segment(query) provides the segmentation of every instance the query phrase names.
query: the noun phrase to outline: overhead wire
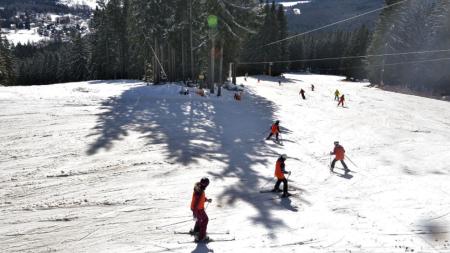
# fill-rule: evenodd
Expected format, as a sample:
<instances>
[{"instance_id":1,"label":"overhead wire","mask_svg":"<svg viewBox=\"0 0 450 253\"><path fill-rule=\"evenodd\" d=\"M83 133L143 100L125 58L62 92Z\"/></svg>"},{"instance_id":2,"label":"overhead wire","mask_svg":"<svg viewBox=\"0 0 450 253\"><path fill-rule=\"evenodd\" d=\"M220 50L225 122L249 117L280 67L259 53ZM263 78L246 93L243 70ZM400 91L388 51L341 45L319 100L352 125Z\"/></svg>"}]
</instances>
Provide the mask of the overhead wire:
<instances>
[{"instance_id":1,"label":"overhead wire","mask_svg":"<svg viewBox=\"0 0 450 253\"><path fill-rule=\"evenodd\" d=\"M275 44L301 36L330 27L339 24L370 14L376 12L389 8L393 6L401 4L410 0L403 0L398 2L388 5L366 12L353 16L349 18L331 23L311 30L287 37L286 38L271 42L262 46L263 47L264 47Z\"/></svg>"},{"instance_id":2,"label":"overhead wire","mask_svg":"<svg viewBox=\"0 0 450 253\"><path fill-rule=\"evenodd\" d=\"M302 62L317 61L336 60L351 59L364 58L373 57L394 56L406 55L417 54L438 53L446 52L450 52L450 49L439 49L435 50L415 51L407 52L393 53L377 54L373 54L354 56L331 57L323 58L301 59L294 60L276 61L251 62L247 62L237 63L239 65L266 64L271 63L283 63Z\"/></svg>"},{"instance_id":3,"label":"overhead wire","mask_svg":"<svg viewBox=\"0 0 450 253\"><path fill-rule=\"evenodd\" d=\"M373 67L394 66L401 65L414 64L432 62L445 61L450 60L450 57L446 58L440 58L424 60L410 61L406 61L393 63L389 63L374 65L370 65ZM330 68L313 68L316 70L336 70L355 69L364 68L367 66L359 66L357 67L350 67Z\"/></svg>"}]
</instances>

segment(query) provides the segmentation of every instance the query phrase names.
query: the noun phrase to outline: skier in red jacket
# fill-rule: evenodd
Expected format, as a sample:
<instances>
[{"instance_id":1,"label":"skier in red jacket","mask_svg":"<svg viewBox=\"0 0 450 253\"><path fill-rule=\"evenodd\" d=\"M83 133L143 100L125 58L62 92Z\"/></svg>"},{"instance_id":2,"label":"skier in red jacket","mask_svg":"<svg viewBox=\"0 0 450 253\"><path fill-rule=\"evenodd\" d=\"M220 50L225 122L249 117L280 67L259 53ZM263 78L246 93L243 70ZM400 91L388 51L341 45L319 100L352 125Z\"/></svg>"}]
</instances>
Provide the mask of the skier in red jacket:
<instances>
[{"instance_id":1,"label":"skier in red jacket","mask_svg":"<svg viewBox=\"0 0 450 253\"><path fill-rule=\"evenodd\" d=\"M195 184L194 189L193 196L192 194L191 208L194 217L196 221L194 228L193 233L196 237L195 241L198 242L207 241L210 239L206 235L207 225L209 220L207 215L205 211L204 203L213 201L210 199L206 198L205 194L205 190L209 183L209 179L205 177Z\"/></svg>"},{"instance_id":2,"label":"skier in red jacket","mask_svg":"<svg viewBox=\"0 0 450 253\"><path fill-rule=\"evenodd\" d=\"M339 105L343 105L341 106L344 107L344 103L345 99L344 95L342 94L339 100L339 102L337 106L339 107Z\"/></svg>"},{"instance_id":3,"label":"skier in red jacket","mask_svg":"<svg viewBox=\"0 0 450 253\"><path fill-rule=\"evenodd\" d=\"M340 161L344 168L346 174L350 171L344 161L345 155L345 149L340 145L338 141L335 141L334 144L335 146L333 151L329 153L331 154L329 155L335 155L335 157L332 161L330 171L331 169L332 173L335 166L336 161Z\"/></svg>"}]
</instances>

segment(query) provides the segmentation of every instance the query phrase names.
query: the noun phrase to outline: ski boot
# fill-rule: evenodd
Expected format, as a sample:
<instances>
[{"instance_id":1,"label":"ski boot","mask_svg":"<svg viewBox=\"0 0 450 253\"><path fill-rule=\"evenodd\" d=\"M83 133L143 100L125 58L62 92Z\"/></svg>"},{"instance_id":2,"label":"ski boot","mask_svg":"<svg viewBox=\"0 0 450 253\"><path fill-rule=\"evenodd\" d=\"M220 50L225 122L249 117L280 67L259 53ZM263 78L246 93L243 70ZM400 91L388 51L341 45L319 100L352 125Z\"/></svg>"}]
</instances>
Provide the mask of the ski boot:
<instances>
[{"instance_id":1,"label":"ski boot","mask_svg":"<svg viewBox=\"0 0 450 253\"><path fill-rule=\"evenodd\" d=\"M283 193L281 197L284 198L291 196L293 195L289 193Z\"/></svg>"},{"instance_id":2,"label":"ski boot","mask_svg":"<svg viewBox=\"0 0 450 253\"><path fill-rule=\"evenodd\" d=\"M211 241L212 240L208 237L210 236L206 236L202 239L199 239L196 235L196 237L194 241L197 243L207 243Z\"/></svg>"}]
</instances>

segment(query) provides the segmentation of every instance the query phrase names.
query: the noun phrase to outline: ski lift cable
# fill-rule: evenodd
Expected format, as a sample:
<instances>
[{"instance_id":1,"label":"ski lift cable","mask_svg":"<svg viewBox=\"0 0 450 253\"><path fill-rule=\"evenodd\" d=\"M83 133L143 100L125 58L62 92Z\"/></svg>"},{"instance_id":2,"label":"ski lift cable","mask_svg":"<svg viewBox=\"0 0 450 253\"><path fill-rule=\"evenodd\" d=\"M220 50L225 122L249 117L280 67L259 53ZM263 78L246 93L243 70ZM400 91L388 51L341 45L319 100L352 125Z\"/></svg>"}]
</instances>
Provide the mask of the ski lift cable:
<instances>
[{"instance_id":1,"label":"ski lift cable","mask_svg":"<svg viewBox=\"0 0 450 253\"><path fill-rule=\"evenodd\" d=\"M450 52L450 49L440 49L438 50L434 50L416 51L406 52L394 53L378 54L374 54L355 56L330 57L324 58L301 59L296 60L276 61L253 62L247 62L237 63L240 65L267 64L272 63L286 63L301 62L316 61L337 60L351 59L364 58L374 57L393 56L409 55L414 54L440 53L445 52Z\"/></svg>"},{"instance_id":2,"label":"ski lift cable","mask_svg":"<svg viewBox=\"0 0 450 253\"><path fill-rule=\"evenodd\" d=\"M313 29L305 32L287 37L283 39L279 40L264 45L261 47L265 47L271 45L277 44L281 42L295 38L301 36L320 30L339 24L370 14L376 12L389 8L393 6L401 4L410 0L402 0L402 1L388 5L384 6L380 8L369 11L349 18L328 24L324 26Z\"/></svg>"},{"instance_id":3,"label":"ski lift cable","mask_svg":"<svg viewBox=\"0 0 450 253\"><path fill-rule=\"evenodd\" d=\"M392 63L381 64L375 65L370 65L373 67L394 66L403 65L421 63L436 62L441 61L445 61L450 60L450 58L437 58L435 59L422 60L414 61L408 61ZM358 67L350 67L330 68L314 68L314 70L336 70L355 69L364 68L367 66L360 66Z\"/></svg>"}]
</instances>

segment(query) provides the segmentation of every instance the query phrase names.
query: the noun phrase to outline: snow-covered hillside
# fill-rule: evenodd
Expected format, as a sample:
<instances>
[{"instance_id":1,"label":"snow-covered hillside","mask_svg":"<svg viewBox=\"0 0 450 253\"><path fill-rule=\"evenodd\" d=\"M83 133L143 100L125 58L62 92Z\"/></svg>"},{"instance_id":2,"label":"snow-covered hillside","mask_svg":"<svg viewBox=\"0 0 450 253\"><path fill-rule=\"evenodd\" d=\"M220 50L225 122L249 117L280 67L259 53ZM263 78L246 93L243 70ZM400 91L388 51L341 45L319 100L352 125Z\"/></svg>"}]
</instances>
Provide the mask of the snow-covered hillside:
<instances>
[{"instance_id":1,"label":"snow-covered hillside","mask_svg":"<svg viewBox=\"0 0 450 253\"><path fill-rule=\"evenodd\" d=\"M90 7L94 9L97 5L96 0L60 0L59 2L62 4L69 6L80 5L85 5Z\"/></svg>"},{"instance_id":2,"label":"snow-covered hillside","mask_svg":"<svg viewBox=\"0 0 450 253\"><path fill-rule=\"evenodd\" d=\"M265 77L237 79L247 87L242 101L233 101L232 94L226 90L223 97L201 97L192 92L187 96L179 95L177 85L148 86L136 81L98 81L26 87L0 87L0 248L5 252L326 252L450 252L449 237L450 211L449 186L450 114L448 102L388 92L368 87L364 84L344 82L334 76L286 74L280 87L278 79ZM189 208L193 186L204 175L212 180L205 194L214 201L206 209L210 219L208 229L212 238L235 239L230 241L194 245L192 237L173 231L187 231L193 226L192 215ZM271 193L259 193L260 189L272 189L275 160L282 153L287 153L286 169L292 171L289 180L291 192L298 195L282 199ZM345 147L350 160L346 162L353 171L348 178L329 173L329 154L336 139ZM267 135L271 122L279 118L282 128L282 145L263 140ZM337 108L333 94L337 88L347 96L347 108ZM300 87L306 91L306 100L298 99ZM310 84L315 84L315 92L310 91Z\"/></svg>"},{"instance_id":3,"label":"snow-covered hillside","mask_svg":"<svg viewBox=\"0 0 450 253\"><path fill-rule=\"evenodd\" d=\"M39 35L36 28L34 28L30 30L16 30L18 31L5 29L3 31L6 37L9 41L11 43L16 45L19 43L23 44L32 43L38 42L43 40L47 40L50 38Z\"/></svg>"}]
</instances>

